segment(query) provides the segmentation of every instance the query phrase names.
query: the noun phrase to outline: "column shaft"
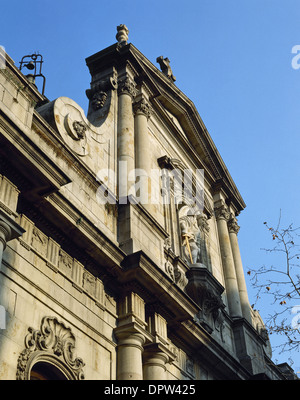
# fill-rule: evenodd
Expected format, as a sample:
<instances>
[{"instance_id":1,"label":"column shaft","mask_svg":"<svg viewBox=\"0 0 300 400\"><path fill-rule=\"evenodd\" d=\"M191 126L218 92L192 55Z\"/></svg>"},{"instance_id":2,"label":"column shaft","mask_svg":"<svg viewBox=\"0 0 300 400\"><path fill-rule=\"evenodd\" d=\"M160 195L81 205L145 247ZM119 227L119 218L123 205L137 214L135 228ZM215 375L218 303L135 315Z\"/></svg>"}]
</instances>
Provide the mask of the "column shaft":
<instances>
[{"instance_id":1,"label":"column shaft","mask_svg":"<svg viewBox=\"0 0 300 400\"><path fill-rule=\"evenodd\" d=\"M135 117L134 121L135 141L135 155L136 169L138 169L140 195L139 197L142 204L147 208L150 203L151 197L151 178L150 180L151 170L150 145L148 129L148 119L151 113L151 108L149 104L142 98L142 100L135 104Z\"/></svg>"},{"instance_id":2,"label":"column shaft","mask_svg":"<svg viewBox=\"0 0 300 400\"><path fill-rule=\"evenodd\" d=\"M142 334L134 332L125 332L118 336L117 361L117 380L142 380L143 378L142 354L145 338Z\"/></svg>"},{"instance_id":3,"label":"column shaft","mask_svg":"<svg viewBox=\"0 0 300 400\"><path fill-rule=\"evenodd\" d=\"M165 380L166 378L166 362L167 364L169 358L168 357L164 352L154 351L147 351L145 352L143 368L144 376L144 380Z\"/></svg>"},{"instance_id":4,"label":"column shaft","mask_svg":"<svg viewBox=\"0 0 300 400\"><path fill-rule=\"evenodd\" d=\"M119 196L122 197L127 196L130 188L134 183L135 179L134 171L135 165L134 138L134 121L132 105L133 84L127 79L121 83L118 100L118 125L117 129L118 141L118 162L119 182L118 180L119 188ZM129 180L129 173L132 173L130 182ZM124 162L121 165L120 162Z\"/></svg>"},{"instance_id":5,"label":"column shaft","mask_svg":"<svg viewBox=\"0 0 300 400\"><path fill-rule=\"evenodd\" d=\"M230 241L231 245L234 262L235 266L237 281L243 317L248 320L249 323L252 323L251 313L250 306L243 268L239 247L237 235L239 228L234 218L234 221L230 221L229 230Z\"/></svg>"},{"instance_id":6,"label":"column shaft","mask_svg":"<svg viewBox=\"0 0 300 400\"><path fill-rule=\"evenodd\" d=\"M239 294L238 286L233 257L230 242L228 229L227 225L227 221L229 214L224 210L218 210L217 217L217 224L219 236L220 246L224 270L226 291L227 295L229 311L232 317L242 317L242 313Z\"/></svg>"}]
</instances>

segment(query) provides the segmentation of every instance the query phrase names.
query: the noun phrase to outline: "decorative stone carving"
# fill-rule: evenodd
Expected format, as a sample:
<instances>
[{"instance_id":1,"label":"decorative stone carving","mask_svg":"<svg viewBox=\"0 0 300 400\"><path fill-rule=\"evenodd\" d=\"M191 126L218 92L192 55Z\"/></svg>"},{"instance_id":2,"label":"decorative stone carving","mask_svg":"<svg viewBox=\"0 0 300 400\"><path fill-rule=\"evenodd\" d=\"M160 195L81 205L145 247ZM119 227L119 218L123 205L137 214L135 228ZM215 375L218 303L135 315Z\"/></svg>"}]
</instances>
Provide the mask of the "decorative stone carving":
<instances>
[{"instance_id":1,"label":"decorative stone carving","mask_svg":"<svg viewBox=\"0 0 300 400\"><path fill-rule=\"evenodd\" d=\"M118 82L118 93L121 94L125 93L131 96L132 99L136 96L138 91L137 91L135 82L131 79L131 78L127 77L126 78Z\"/></svg>"},{"instance_id":2,"label":"decorative stone carving","mask_svg":"<svg viewBox=\"0 0 300 400\"><path fill-rule=\"evenodd\" d=\"M167 260L165 263L165 271L170 278L174 281L175 281L174 268L174 267L171 261Z\"/></svg>"},{"instance_id":3,"label":"decorative stone carving","mask_svg":"<svg viewBox=\"0 0 300 400\"><path fill-rule=\"evenodd\" d=\"M150 118L153 112L153 110L149 102L147 102L143 97L140 101L135 103L133 107L133 109L136 115L141 114L145 115L147 118L148 119Z\"/></svg>"},{"instance_id":4,"label":"decorative stone carving","mask_svg":"<svg viewBox=\"0 0 300 400\"><path fill-rule=\"evenodd\" d=\"M228 222L228 227L229 233L233 233L238 234L240 227L237 222L237 219L233 216L235 215L231 214L231 217Z\"/></svg>"},{"instance_id":5,"label":"decorative stone carving","mask_svg":"<svg viewBox=\"0 0 300 400\"><path fill-rule=\"evenodd\" d=\"M58 271L59 254L60 250L60 246L50 237L48 238L47 255L47 265L56 272Z\"/></svg>"},{"instance_id":6,"label":"decorative stone carving","mask_svg":"<svg viewBox=\"0 0 300 400\"><path fill-rule=\"evenodd\" d=\"M117 26L117 30L116 39L117 39L120 46L123 46L127 44L128 37L129 31L125 24L119 24L121 25Z\"/></svg>"},{"instance_id":7,"label":"decorative stone carving","mask_svg":"<svg viewBox=\"0 0 300 400\"><path fill-rule=\"evenodd\" d=\"M188 264L195 264L201 262L200 255L200 230L198 224L198 215L193 212L188 206L183 206L179 212L179 221L181 233L183 252L185 260Z\"/></svg>"},{"instance_id":8,"label":"decorative stone carving","mask_svg":"<svg viewBox=\"0 0 300 400\"><path fill-rule=\"evenodd\" d=\"M215 209L215 216L217 220L219 219L223 219L227 221L228 221L230 217L230 213L226 205L221 205L221 206Z\"/></svg>"},{"instance_id":9,"label":"decorative stone carving","mask_svg":"<svg viewBox=\"0 0 300 400\"><path fill-rule=\"evenodd\" d=\"M188 285L187 283L186 290L187 294L199 305L200 309L199 313L195 317L196 322L203 326L211 333L216 327L220 328L222 316L222 311L225 307L221 297L224 290L223 286L214 277L206 268L192 267L187 273Z\"/></svg>"},{"instance_id":10,"label":"decorative stone carving","mask_svg":"<svg viewBox=\"0 0 300 400\"><path fill-rule=\"evenodd\" d=\"M107 97L107 93L102 91L101 91L94 93L91 98L91 104L93 109L96 110L97 110L103 107L106 101Z\"/></svg>"},{"instance_id":11,"label":"decorative stone carving","mask_svg":"<svg viewBox=\"0 0 300 400\"><path fill-rule=\"evenodd\" d=\"M60 270L65 274L70 277L71 277L72 273L73 262L73 258L67 254L64 250L60 249L59 254L59 258L58 265Z\"/></svg>"},{"instance_id":12,"label":"decorative stone carving","mask_svg":"<svg viewBox=\"0 0 300 400\"><path fill-rule=\"evenodd\" d=\"M210 229L208 221L209 217L204 213L202 213L197 216L197 222L199 227L200 233L200 263L205 265L210 271L212 270L210 253L209 248L210 250L209 233Z\"/></svg>"},{"instance_id":13,"label":"decorative stone carving","mask_svg":"<svg viewBox=\"0 0 300 400\"><path fill-rule=\"evenodd\" d=\"M205 233L206 234L208 234L210 229L209 226L208 222L208 218L206 214L202 213L197 217L197 221L199 228L199 230Z\"/></svg>"},{"instance_id":14,"label":"decorative stone carving","mask_svg":"<svg viewBox=\"0 0 300 400\"><path fill-rule=\"evenodd\" d=\"M70 328L67 328L64 323L58 321L56 317L43 317L41 324L40 329L36 330L32 328L27 329L29 332L25 338L25 348L21 353L18 359L17 370L17 380L30 380L30 371L34 364L42 360L50 363L55 366L65 375L67 379L80 380L84 379L84 375L83 370L84 364L81 358L76 358L74 355L75 343L75 337Z\"/></svg>"},{"instance_id":15,"label":"decorative stone carving","mask_svg":"<svg viewBox=\"0 0 300 400\"><path fill-rule=\"evenodd\" d=\"M86 270L84 270L83 273L83 281L82 285L83 287L87 292L93 296L95 296L96 282L96 278L90 273Z\"/></svg>"},{"instance_id":16,"label":"decorative stone carving","mask_svg":"<svg viewBox=\"0 0 300 400\"><path fill-rule=\"evenodd\" d=\"M169 252L169 250L170 252L172 248L171 237L169 236L165 239L164 244L164 249Z\"/></svg>"},{"instance_id":17,"label":"decorative stone carving","mask_svg":"<svg viewBox=\"0 0 300 400\"><path fill-rule=\"evenodd\" d=\"M38 251L41 255L46 256L47 252L48 238L45 234L41 232L38 228L34 227L33 230L32 234L33 234L32 238L32 242L31 244L34 249Z\"/></svg>"},{"instance_id":18,"label":"decorative stone carving","mask_svg":"<svg viewBox=\"0 0 300 400\"><path fill-rule=\"evenodd\" d=\"M76 133L76 135L74 136L72 135L73 139L76 140L85 139L85 133L87 129L86 125L81 121L74 121L72 125L73 129ZM72 133L72 132L70 133L71 135Z\"/></svg>"},{"instance_id":19,"label":"decorative stone carving","mask_svg":"<svg viewBox=\"0 0 300 400\"><path fill-rule=\"evenodd\" d=\"M163 58L163 56L158 56L156 60L160 65L160 67L162 71L167 77L168 78L173 82L177 81L176 80L175 76L173 75L172 70L170 66L170 60L167 58Z\"/></svg>"},{"instance_id":20,"label":"decorative stone carving","mask_svg":"<svg viewBox=\"0 0 300 400\"><path fill-rule=\"evenodd\" d=\"M92 109L96 111L102 108L106 102L108 97L108 93L110 90L114 90L118 88L117 79L117 73L115 69L113 69L112 74L101 80L95 83L92 83L91 89L86 89L86 94L90 102Z\"/></svg>"},{"instance_id":21,"label":"decorative stone carving","mask_svg":"<svg viewBox=\"0 0 300 400\"><path fill-rule=\"evenodd\" d=\"M66 144L79 156L85 156L89 153L87 132L91 130L90 126L81 107L74 101L66 97L59 97L59 98L37 109L37 110L60 135Z\"/></svg>"},{"instance_id":22,"label":"decorative stone carving","mask_svg":"<svg viewBox=\"0 0 300 400\"><path fill-rule=\"evenodd\" d=\"M188 282L185 272L182 268L179 267L177 260L176 260L174 264L174 273L175 283L183 290L184 290Z\"/></svg>"}]
</instances>

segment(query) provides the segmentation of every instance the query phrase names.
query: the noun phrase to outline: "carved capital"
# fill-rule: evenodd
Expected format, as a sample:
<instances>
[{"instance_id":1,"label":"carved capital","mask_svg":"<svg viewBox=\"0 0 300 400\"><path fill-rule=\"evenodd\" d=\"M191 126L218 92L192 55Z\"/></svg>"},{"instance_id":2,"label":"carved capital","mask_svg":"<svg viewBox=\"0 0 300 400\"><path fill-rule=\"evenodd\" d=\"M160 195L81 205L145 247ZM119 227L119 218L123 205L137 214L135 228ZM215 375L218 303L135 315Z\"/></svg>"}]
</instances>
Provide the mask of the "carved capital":
<instances>
[{"instance_id":1,"label":"carved capital","mask_svg":"<svg viewBox=\"0 0 300 400\"><path fill-rule=\"evenodd\" d=\"M228 223L228 227L229 233L233 233L238 234L240 227L237 222L237 220L233 215L232 218L229 219Z\"/></svg>"},{"instance_id":2,"label":"carved capital","mask_svg":"<svg viewBox=\"0 0 300 400\"><path fill-rule=\"evenodd\" d=\"M133 107L134 111L135 114L137 115L141 114L146 116L148 120L150 118L153 112L153 110L149 102L147 102L143 97L141 100L135 103Z\"/></svg>"},{"instance_id":3,"label":"carved capital","mask_svg":"<svg viewBox=\"0 0 300 400\"><path fill-rule=\"evenodd\" d=\"M217 220L223 220L228 221L230 217L230 212L228 210L227 206L223 205L215 209L215 216Z\"/></svg>"},{"instance_id":4,"label":"carved capital","mask_svg":"<svg viewBox=\"0 0 300 400\"><path fill-rule=\"evenodd\" d=\"M135 82L130 78L128 77L124 79L120 81L119 80L118 89L118 93L121 94L126 94L130 95L132 99L137 95L137 91Z\"/></svg>"}]
</instances>

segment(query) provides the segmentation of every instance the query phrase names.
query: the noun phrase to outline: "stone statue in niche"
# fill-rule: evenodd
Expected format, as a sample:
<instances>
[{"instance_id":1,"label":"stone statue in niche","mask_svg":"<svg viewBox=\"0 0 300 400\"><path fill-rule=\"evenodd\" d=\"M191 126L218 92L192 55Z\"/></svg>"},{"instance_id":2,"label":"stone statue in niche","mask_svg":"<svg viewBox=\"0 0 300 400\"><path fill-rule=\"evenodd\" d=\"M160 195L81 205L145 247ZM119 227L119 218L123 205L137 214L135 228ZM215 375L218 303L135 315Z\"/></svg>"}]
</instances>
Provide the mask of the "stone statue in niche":
<instances>
[{"instance_id":1,"label":"stone statue in niche","mask_svg":"<svg viewBox=\"0 0 300 400\"><path fill-rule=\"evenodd\" d=\"M180 227L183 250L184 257L188 264L204 264L207 268L209 263L206 245L206 241L205 237L209 230L208 222L207 221L208 217L202 212L193 209L188 207L189 206L185 206L180 209L179 214L179 223Z\"/></svg>"},{"instance_id":2,"label":"stone statue in niche","mask_svg":"<svg viewBox=\"0 0 300 400\"><path fill-rule=\"evenodd\" d=\"M195 214L188 214L181 217L179 221L180 225L182 241L184 257L188 263L193 264L200 263L200 231L198 225L197 218Z\"/></svg>"}]
</instances>

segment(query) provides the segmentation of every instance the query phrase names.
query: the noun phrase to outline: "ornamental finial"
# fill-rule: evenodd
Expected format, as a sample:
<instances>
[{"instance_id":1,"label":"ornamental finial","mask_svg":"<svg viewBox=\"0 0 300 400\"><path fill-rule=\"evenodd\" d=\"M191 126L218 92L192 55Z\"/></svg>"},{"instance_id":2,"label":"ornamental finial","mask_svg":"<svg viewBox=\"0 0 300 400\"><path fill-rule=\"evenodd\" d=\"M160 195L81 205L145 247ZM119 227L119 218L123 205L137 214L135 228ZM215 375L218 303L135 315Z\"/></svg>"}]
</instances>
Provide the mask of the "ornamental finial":
<instances>
[{"instance_id":1,"label":"ornamental finial","mask_svg":"<svg viewBox=\"0 0 300 400\"><path fill-rule=\"evenodd\" d=\"M127 44L129 30L128 29L125 24L120 24L122 25L117 26L117 30L118 32L116 36L116 38L118 41L119 45L121 45L123 46Z\"/></svg>"}]
</instances>

